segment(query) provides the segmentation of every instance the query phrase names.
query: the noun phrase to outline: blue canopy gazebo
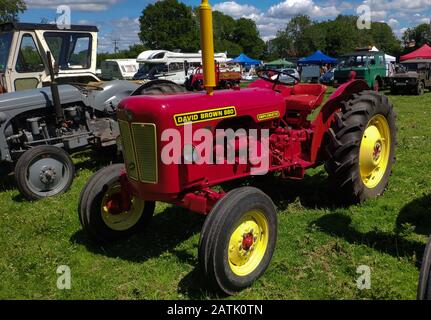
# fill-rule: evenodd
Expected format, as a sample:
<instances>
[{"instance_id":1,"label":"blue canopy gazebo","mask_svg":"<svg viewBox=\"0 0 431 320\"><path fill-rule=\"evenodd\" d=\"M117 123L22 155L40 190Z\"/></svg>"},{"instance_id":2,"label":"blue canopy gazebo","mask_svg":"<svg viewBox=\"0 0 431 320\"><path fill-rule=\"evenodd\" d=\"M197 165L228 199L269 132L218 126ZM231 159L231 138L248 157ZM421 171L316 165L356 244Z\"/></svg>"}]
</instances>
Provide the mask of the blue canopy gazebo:
<instances>
[{"instance_id":1,"label":"blue canopy gazebo","mask_svg":"<svg viewBox=\"0 0 431 320\"><path fill-rule=\"evenodd\" d=\"M239 56L232 60L228 61L230 63L238 63L247 66L255 65L259 65L263 62L262 61L253 59L249 57L243 53L242 52Z\"/></svg>"},{"instance_id":2,"label":"blue canopy gazebo","mask_svg":"<svg viewBox=\"0 0 431 320\"><path fill-rule=\"evenodd\" d=\"M325 64L335 64L339 61L337 59L330 57L326 55L319 50L317 50L314 54L308 57L300 59L298 63L301 65L308 64L320 65Z\"/></svg>"}]
</instances>

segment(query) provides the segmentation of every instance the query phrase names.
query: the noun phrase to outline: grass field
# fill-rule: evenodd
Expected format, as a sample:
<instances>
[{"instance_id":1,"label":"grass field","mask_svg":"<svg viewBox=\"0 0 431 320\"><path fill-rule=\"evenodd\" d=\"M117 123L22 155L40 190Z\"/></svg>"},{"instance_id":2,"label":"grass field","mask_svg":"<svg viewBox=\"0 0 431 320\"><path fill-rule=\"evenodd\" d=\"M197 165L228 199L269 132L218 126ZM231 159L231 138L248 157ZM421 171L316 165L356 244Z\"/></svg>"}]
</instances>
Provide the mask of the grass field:
<instances>
[{"instance_id":1,"label":"grass field","mask_svg":"<svg viewBox=\"0 0 431 320\"><path fill-rule=\"evenodd\" d=\"M269 178L265 189L276 202L279 212L279 237L276 252L268 271L253 287L230 299L415 299L420 263L427 237L431 232L431 215L428 211L431 205L431 93L421 96L389 96L398 114L399 142L396 165L387 192L379 199L348 208L334 207L331 197L333 192L327 182L327 176L323 169L310 171L304 181L284 182ZM206 291L197 263L197 247L203 218L187 211L161 204L157 205L157 212L147 232L136 236L125 242L103 247L92 244L81 230L77 215L77 203L80 191L94 171L106 164L87 152L76 156L78 175L70 192L63 196L34 203L25 202L16 190L11 177L0 183L0 299L202 299L219 298ZM56 270L59 265L69 265L72 273L72 290L62 292L56 288L57 277ZM356 285L357 269L360 265L368 265L372 271L372 286L370 290L359 290Z\"/></svg>"}]
</instances>

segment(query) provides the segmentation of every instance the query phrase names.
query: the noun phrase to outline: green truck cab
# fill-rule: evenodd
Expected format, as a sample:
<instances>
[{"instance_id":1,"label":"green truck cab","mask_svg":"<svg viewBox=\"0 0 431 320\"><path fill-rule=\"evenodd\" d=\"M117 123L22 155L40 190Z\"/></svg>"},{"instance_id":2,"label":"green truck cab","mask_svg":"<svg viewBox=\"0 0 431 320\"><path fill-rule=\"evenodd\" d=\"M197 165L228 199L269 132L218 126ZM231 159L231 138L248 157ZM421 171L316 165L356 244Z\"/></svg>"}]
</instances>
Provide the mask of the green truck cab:
<instances>
[{"instance_id":1,"label":"green truck cab","mask_svg":"<svg viewBox=\"0 0 431 320\"><path fill-rule=\"evenodd\" d=\"M383 52L371 51L359 51L343 56L341 62L335 71L334 76L334 86L336 87L348 81L351 72L356 71L356 78L365 80L370 88L373 88L376 92L385 85L387 74L387 70L385 58L385 54Z\"/></svg>"}]
</instances>

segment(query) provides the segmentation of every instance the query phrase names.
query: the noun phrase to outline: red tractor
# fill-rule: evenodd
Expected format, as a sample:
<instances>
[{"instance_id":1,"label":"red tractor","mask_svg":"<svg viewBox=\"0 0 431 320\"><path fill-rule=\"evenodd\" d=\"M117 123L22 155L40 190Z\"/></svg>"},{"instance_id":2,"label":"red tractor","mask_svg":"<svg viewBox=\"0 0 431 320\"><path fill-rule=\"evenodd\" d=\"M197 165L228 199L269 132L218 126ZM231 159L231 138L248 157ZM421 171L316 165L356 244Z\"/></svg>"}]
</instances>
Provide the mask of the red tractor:
<instances>
[{"instance_id":1,"label":"red tractor","mask_svg":"<svg viewBox=\"0 0 431 320\"><path fill-rule=\"evenodd\" d=\"M265 193L253 187L241 187L226 193L216 186L224 183L269 172L279 172L280 179L302 179L307 169L324 165L334 183L334 192L342 196L346 201L358 203L380 196L386 188L395 158L396 136L396 116L392 106L386 97L369 89L365 82L353 79L339 88L324 105L314 121L309 121L309 115L321 105L327 88L322 85L302 85L297 78L294 85L283 83L280 79L293 76L274 70L271 77L260 74L261 78L245 89L226 90L213 92L216 76L210 72L205 73L205 85L207 93L188 93L159 96L131 96L121 102L118 112L125 164L111 166L96 173L89 181L80 197L79 214L83 228L93 239L104 242L122 239L142 230L148 223L155 209L155 202L159 201L182 207L207 216L201 234L199 246L199 261L206 278L217 288L228 294L233 294L249 286L264 273L271 261L277 238L277 216L275 204ZM214 60L211 56L212 49L211 10L208 3L204 0L201 9L201 33L204 56L204 70L214 70ZM230 131L239 132L231 141L220 133ZM213 142L202 149L199 143L212 138ZM202 158L216 158L215 163L201 163ZM254 146L243 153L246 142ZM166 163L166 156L179 162ZM180 152L175 151L178 144Z\"/></svg>"}]
</instances>

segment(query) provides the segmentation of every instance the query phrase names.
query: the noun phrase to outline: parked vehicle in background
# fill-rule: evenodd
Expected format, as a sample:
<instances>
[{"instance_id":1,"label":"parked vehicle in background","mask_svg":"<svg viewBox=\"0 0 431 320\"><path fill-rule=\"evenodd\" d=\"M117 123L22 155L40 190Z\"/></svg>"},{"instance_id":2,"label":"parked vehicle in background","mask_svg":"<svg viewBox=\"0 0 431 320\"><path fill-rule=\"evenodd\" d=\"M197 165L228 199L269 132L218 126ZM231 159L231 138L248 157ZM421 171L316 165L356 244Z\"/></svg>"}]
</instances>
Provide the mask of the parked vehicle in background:
<instances>
[{"instance_id":1,"label":"parked vehicle in background","mask_svg":"<svg viewBox=\"0 0 431 320\"><path fill-rule=\"evenodd\" d=\"M201 53L185 53L173 52L162 50L148 50L150 51L145 51L138 56L137 61L140 65L140 69L133 78L135 80L153 80L158 79L169 80L181 85L185 83L189 75L188 70L202 66L202 57ZM215 54L215 60L219 63L226 63L228 59L226 53Z\"/></svg>"},{"instance_id":2,"label":"parked vehicle in background","mask_svg":"<svg viewBox=\"0 0 431 320\"><path fill-rule=\"evenodd\" d=\"M320 68L320 66L316 65L306 65L301 67L301 81L305 83L317 83L321 75Z\"/></svg>"},{"instance_id":3,"label":"parked vehicle in background","mask_svg":"<svg viewBox=\"0 0 431 320\"><path fill-rule=\"evenodd\" d=\"M396 69L396 73L390 78L391 94L408 93L412 94L421 95L425 93L425 89L431 89L431 59L415 60L411 60L403 61Z\"/></svg>"},{"instance_id":4,"label":"parked vehicle in background","mask_svg":"<svg viewBox=\"0 0 431 320\"><path fill-rule=\"evenodd\" d=\"M320 83L328 85L332 85L334 81L334 76L335 68L333 68L322 75L319 80Z\"/></svg>"},{"instance_id":5,"label":"parked vehicle in background","mask_svg":"<svg viewBox=\"0 0 431 320\"><path fill-rule=\"evenodd\" d=\"M216 68L216 84L217 82L216 88L221 89L229 89L235 86L240 84L241 78L241 72L231 70L225 67L220 67L219 64ZM187 79L185 83L186 88L191 91L195 90L200 91L204 90L204 74L201 66L192 70L191 75Z\"/></svg>"},{"instance_id":6,"label":"parked vehicle in background","mask_svg":"<svg viewBox=\"0 0 431 320\"><path fill-rule=\"evenodd\" d=\"M139 63L137 63L136 59L111 59L101 62L101 71L102 72L101 77L104 80L132 80L135 75L139 69Z\"/></svg>"},{"instance_id":7,"label":"parked vehicle in background","mask_svg":"<svg viewBox=\"0 0 431 320\"><path fill-rule=\"evenodd\" d=\"M11 92L44 87L49 84L50 78L48 62L46 58L46 52L51 51L55 67L56 79L59 84L72 82L77 83L86 83L99 81L96 75L97 34L99 30L95 26L77 26L73 25L70 29L62 30L51 24L6 23L0 25L0 93Z\"/></svg>"},{"instance_id":8,"label":"parked vehicle in background","mask_svg":"<svg viewBox=\"0 0 431 320\"><path fill-rule=\"evenodd\" d=\"M387 79L387 69L385 55L383 52L371 51L358 51L342 57L342 61L336 69L334 75L334 87L337 87L349 81L349 78L352 71L356 72L356 78L365 80L369 87L374 89L376 91L385 86Z\"/></svg>"},{"instance_id":9,"label":"parked vehicle in background","mask_svg":"<svg viewBox=\"0 0 431 320\"><path fill-rule=\"evenodd\" d=\"M287 75L291 75L297 79L300 79L300 75L298 71L296 69L292 68L288 68L279 70L281 73L280 78L279 80L285 83L292 84L294 84L296 80L290 76Z\"/></svg>"}]
</instances>

